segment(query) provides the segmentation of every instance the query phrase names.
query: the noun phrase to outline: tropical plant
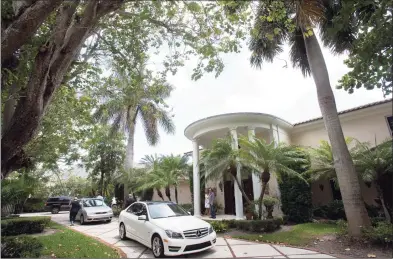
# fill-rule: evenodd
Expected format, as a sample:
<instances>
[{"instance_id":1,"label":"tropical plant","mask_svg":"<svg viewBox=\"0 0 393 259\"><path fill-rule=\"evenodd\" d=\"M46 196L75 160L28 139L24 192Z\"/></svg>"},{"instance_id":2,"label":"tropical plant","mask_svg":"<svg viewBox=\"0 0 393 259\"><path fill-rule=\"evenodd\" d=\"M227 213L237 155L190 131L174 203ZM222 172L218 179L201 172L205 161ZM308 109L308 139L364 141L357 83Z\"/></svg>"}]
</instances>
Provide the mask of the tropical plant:
<instances>
[{"instance_id":1,"label":"tropical plant","mask_svg":"<svg viewBox=\"0 0 393 259\"><path fill-rule=\"evenodd\" d=\"M267 213L267 219L272 219L273 217L273 213L274 207L279 201L279 200L273 197L269 196L265 196L263 199L263 205L265 206Z\"/></svg>"},{"instance_id":2,"label":"tropical plant","mask_svg":"<svg viewBox=\"0 0 393 259\"><path fill-rule=\"evenodd\" d=\"M317 38L314 32L314 28L318 28L323 43L335 53L341 53L350 48L354 38L351 28L354 24L350 23L344 24L333 33L330 30L333 18L340 10L341 1L325 0L302 1L296 0L278 0L274 1L258 1L259 4L249 46L252 53L250 61L252 65L260 69L264 61L272 62L277 55L283 51L282 45L287 41L290 45L290 58L294 67L299 68L304 76L312 75L316 86L318 101L332 148L338 180L344 188L342 192L343 200L349 220L349 233L354 236L361 236L361 230L358 226L368 227L371 223L362 199L359 180L350 154L346 145L338 114L334 96L330 83L327 67Z\"/></svg>"},{"instance_id":3,"label":"tropical plant","mask_svg":"<svg viewBox=\"0 0 393 259\"><path fill-rule=\"evenodd\" d=\"M149 173L153 173L158 170L159 170L160 166L161 158L156 154L152 155L146 155L141 159L140 163L145 166L146 171L144 175L141 175L141 177L136 177L137 184L136 189L139 186L144 184L146 179L146 174ZM164 201L164 197L161 191L161 187L157 186L153 188L156 190L158 196Z\"/></svg>"},{"instance_id":4,"label":"tropical plant","mask_svg":"<svg viewBox=\"0 0 393 259\"><path fill-rule=\"evenodd\" d=\"M136 190L142 190L150 188L154 188L158 189L165 188L165 194L171 202L171 196L170 189L173 185L175 192L175 200L178 204L178 192L177 188L180 180L185 178L187 174L188 167L187 162L187 156L178 156L170 155L168 156L162 156L159 161L158 165L147 172L141 179L140 185Z\"/></svg>"},{"instance_id":5,"label":"tropical plant","mask_svg":"<svg viewBox=\"0 0 393 259\"><path fill-rule=\"evenodd\" d=\"M379 145L372 147L368 143L364 143L357 141L355 148L355 151L353 156L356 167L360 175L362 180L367 183L374 182L377 190L378 196L381 202L382 207L387 221L391 222L391 213L388 209L385 203L383 192L380 186L381 180L384 174L393 174L393 159L392 144L392 140L388 140Z\"/></svg>"},{"instance_id":6,"label":"tropical plant","mask_svg":"<svg viewBox=\"0 0 393 259\"><path fill-rule=\"evenodd\" d=\"M329 180L333 180L337 189L338 188L338 184L336 170L334 163L332 148L328 141L324 140L320 140L320 145L316 148L311 148L307 149L310 155L311 159L311 167L304 173L309 177L311 181L317 181L321 179ZM350 151L351 155L353 154L354 150L354 144L353 146L354 139L350 137L346 137L345 141Z\"/></svg>"},{"instance_id":7,"label":"tropical plant","mask_svg":"<svg viewBox=\"0 0 393 259\"><path fill-rule=\"evenodd\" d=\"M262 203L267 185L270 179L272 173L276 174L279 181L281 174L286 174L293 175L302 179L302 178L296 171L292 170L289 166L295 163L305 163L306 159L302 158L297 147L291 146L284 143L277 143L273 141L271 143L267 143L264 139L254 138L250 140L245 137L240 137L239 142L240 147L239 156L241 163L253 169L253 173L258 175L262 184L262 189L258 201L258 207L259 218L262 219Z\"/></svg>"},{"instance_id":8,"label":"tropical plant","mask_svg":"<svg viewBox=\"0 0 393 259\"><path fill-rule=\"evenodd\" d=\"M107 81L108 85L104 87L113 91L104 91L104 102L97 110L94 115L100 122L112 124L112 132L124 132L128 139L124 169L129 170L133 167L135 127L139 117L143 124L147 140L150 145L156 145L159 140L158 124L162 127L166 133L173 134L175 130L174 124L166 105L165 100L169 97L173 87L164 81L149 76L143 63L135 75L131 77L122 70L118 69L112 78ZM125 201L128 193L125 191ZM124 190L128 190L126 184Z\"/></svg>"},{"instance_id":9,"label":"tropical plant","mask_svg":"<svg viewBox=\"0 0 393 259\"><path fill-rule=\"evenodd\" d=\"M113 182L113 178L118 175L124 161L125 146L124 145L124 138L118 133L110 135L109 127L106 125L99 125L94 128L92 135L86 143L86 147L88 154L84 159L85 166L88 172L90 170L90 178L97 183L99 194L104 195L107 193L108 188Z\"/></svg>"},{"instance_id":10,"label":"tropical plant","mask_svg":"<svg viewBox=\"0 0 393 259\"><path fill-rule=\"evenodd\" d=\"M248 205L252 202L245 192L243 187L237 176L237 167L239 163L238 158L238 151L232 148L231 138L223 138L214 140L210 149L203 150L201 157L200 163L204 163L204 174L206 179L223 179L227 176L231 178L236 184L240 190Z\"/></svg>"}]
</instances>

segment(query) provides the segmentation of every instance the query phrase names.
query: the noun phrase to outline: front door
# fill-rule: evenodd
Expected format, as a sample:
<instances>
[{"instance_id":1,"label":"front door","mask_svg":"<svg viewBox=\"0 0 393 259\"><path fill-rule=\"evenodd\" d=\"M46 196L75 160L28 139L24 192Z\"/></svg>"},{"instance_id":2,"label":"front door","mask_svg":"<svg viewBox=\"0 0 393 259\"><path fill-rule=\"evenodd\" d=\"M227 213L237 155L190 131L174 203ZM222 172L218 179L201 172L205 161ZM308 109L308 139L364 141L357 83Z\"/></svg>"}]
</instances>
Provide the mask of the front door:
<instances>
[{"instance_id":1,"label":"front door","mask_svg":"<svg viewBox=\"0 0 393 259\"><path fill-rule=\"evenodd\" d=\"M248 179L246 179L242 180L243 188L245 192L246 193L248 198L252 201L254 200L253 185L251 173ZM244 197L243 198L243 204L246 204Z\"/></svg>"},{"instance_id":2,"label":"front door","mask_svg":"<svg viewBox=\"0 0 393 259\"><path fill-rule=\"evenodd\" d=\"M224 191L225 209L225 214L234 215L235 213L235 205L234 186L234 182L232 181L225 181L224 186Z\"/></svg>"}]
</instances>

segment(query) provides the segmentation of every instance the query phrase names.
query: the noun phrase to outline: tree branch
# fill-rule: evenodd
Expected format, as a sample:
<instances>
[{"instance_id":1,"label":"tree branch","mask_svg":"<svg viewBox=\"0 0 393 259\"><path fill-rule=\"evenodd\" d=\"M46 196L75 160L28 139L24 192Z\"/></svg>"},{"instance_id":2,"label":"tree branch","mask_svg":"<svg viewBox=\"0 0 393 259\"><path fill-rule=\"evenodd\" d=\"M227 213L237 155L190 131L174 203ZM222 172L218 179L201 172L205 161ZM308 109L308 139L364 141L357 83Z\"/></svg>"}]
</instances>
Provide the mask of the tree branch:
<instances>
[{"instance_id":1,"label":"tree branch","mask_svg":"<svg viewBox=\"0 0 393 259\"><path fill-rule=\"evenodd\" d=\"M59 7L63 0L40 0L42 1L37 1L23 11L23 13L2 33L1 46L1 63L11 57L13 53L26 43L36 32L37 30L46 19L50 15L52 11Z\"/></svg>"}]
</instances>

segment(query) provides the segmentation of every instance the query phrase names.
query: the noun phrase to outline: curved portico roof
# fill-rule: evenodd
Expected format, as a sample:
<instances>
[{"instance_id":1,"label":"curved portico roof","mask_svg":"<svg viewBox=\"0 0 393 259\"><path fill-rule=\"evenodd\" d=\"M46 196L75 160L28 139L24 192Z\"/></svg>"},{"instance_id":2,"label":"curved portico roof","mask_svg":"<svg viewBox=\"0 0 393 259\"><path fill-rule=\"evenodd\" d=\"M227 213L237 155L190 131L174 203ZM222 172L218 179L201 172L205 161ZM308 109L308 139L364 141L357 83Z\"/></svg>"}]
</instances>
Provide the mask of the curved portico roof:
<instances>
[{"instance_id":1,"label":"curved portico roof","mask_svg":"<svg viewBox=\"0 0 393 259\"><path fill-rule=\"evenodd\" d=\"M196 121L190 124L185 128L184 133L187 138L191 140L208 132L224 128L241 127L248 126L246 127L263 128L270 128L271 124L277 125L284 129L289 130L294 127L292 124L285 120L273 115L263 113L247 112L240 112L238 113L231 113L216 115L204 118Z\"/></svg>"}]
</instances>

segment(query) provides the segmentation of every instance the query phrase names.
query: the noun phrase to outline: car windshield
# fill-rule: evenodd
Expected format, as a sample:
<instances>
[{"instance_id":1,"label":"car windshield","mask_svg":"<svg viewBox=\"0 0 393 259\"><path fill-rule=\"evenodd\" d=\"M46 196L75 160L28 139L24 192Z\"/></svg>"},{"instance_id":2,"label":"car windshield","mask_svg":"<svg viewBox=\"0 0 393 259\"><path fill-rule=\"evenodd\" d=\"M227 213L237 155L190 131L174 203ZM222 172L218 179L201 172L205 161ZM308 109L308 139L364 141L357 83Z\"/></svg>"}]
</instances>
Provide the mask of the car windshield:
<instances>
[{"instance_id":1,"label":"car windshield","mask_svg":"<svg viewBox=\"0 0 393 259\"><path fill-rule=\"evenodd\" d=\"M89 199L87 200L83 200L83 206L86 207L97 207L104 206L104 202L102 200L96 199Z\"/></svg>"},{"instance_id":2,"label":"car windshield","mask_svg":"<svg viewBox=\"0 0 393 259\"><path fill-rule=\"evenodd\" d=\"M161 218L175 217L184 216L189 216L189 214L180 206L176 204L172 203L167 203L169 204L163 203L156 203L154 204L149 204L148 207L150 215L150 217L154 219Z\"/></svg>"}]
</instances>

